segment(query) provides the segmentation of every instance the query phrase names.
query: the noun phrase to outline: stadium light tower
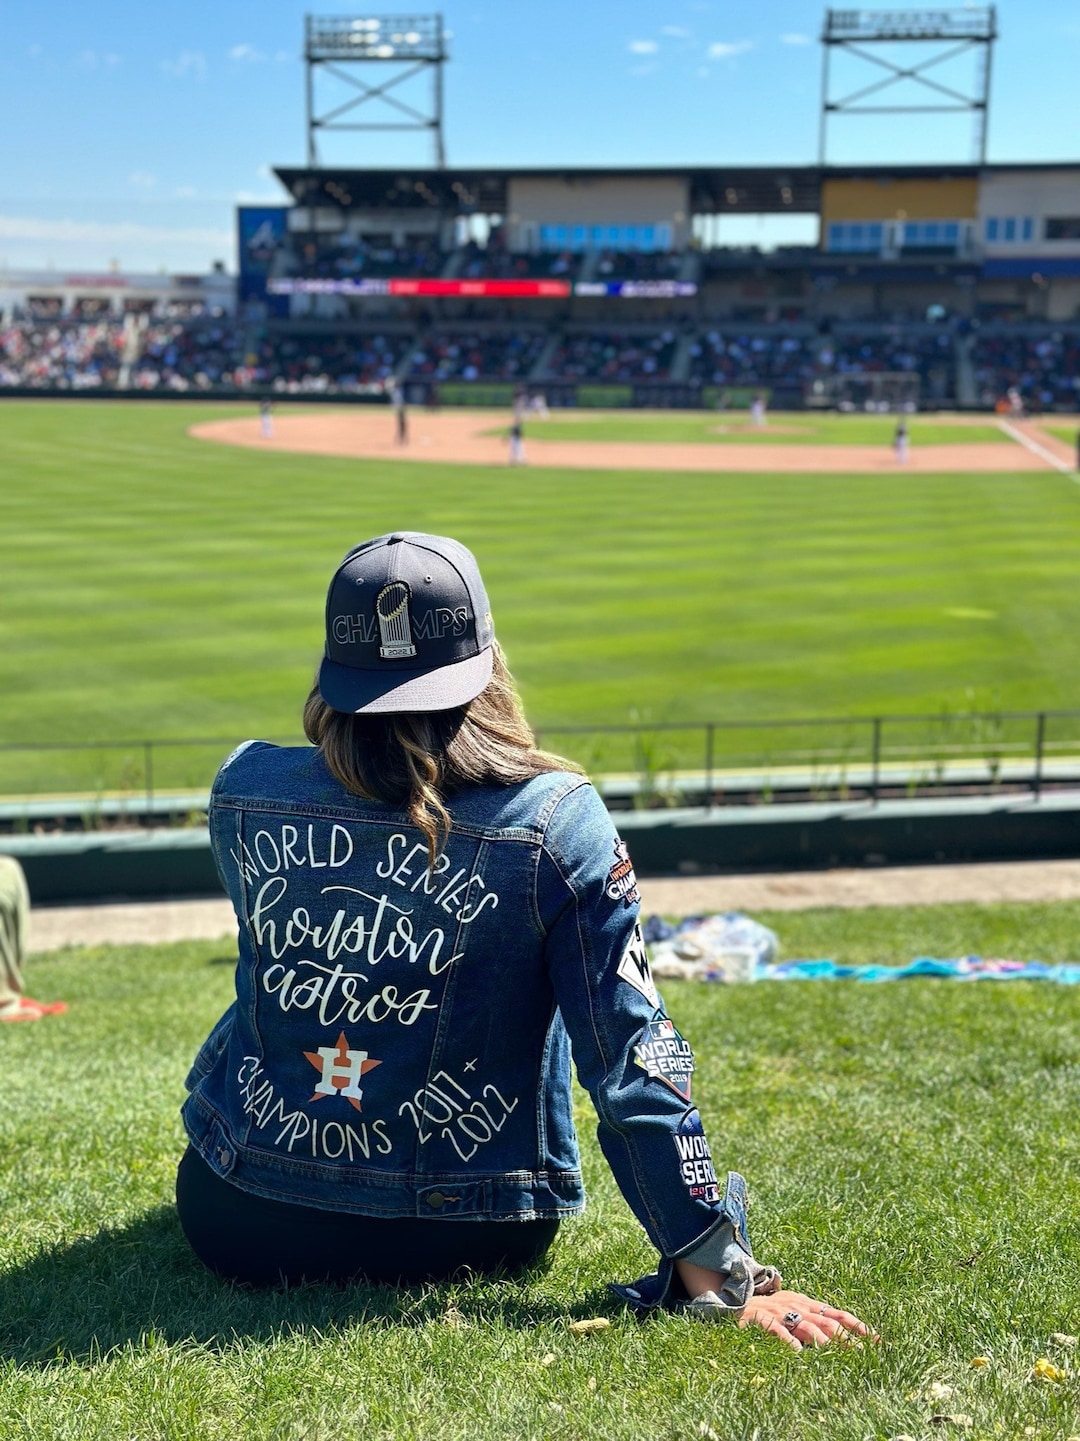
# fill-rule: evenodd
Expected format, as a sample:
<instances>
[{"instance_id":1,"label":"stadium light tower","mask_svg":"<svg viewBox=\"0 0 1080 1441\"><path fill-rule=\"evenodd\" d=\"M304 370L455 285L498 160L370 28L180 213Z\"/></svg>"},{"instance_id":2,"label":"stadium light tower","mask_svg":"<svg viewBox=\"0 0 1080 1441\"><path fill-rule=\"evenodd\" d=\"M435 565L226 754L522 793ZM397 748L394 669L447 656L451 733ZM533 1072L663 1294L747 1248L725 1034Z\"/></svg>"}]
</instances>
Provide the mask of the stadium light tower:
<instances>
[{"instance_id":1,"label":"stadium light tower","mask_svg":"<svg viewBox=\"0 0 1080 1441\"><path fill-rule=\"evenodd\" d=\"M992 50L997 35L996 6L930 10L827 10L822 37L824 56L819 148L819 165L827 164L827 125L831 114L897 114L973 112L975 116L975 160L985 164ZM830 85L830 58L837 48L887 72L886 76L838 98L832 96ZM979 52L980 62L973 93L967 93L924 74L927 70L971 50ZM867 104L861 103L905 81L915 82L935 103ZM876 52L877 47L890 46L899 42L917 42L938 47L907 68Z\"/></svg>"},{"instance_id":2,"label":"stadium light tower","mask_svg":"<svg viewBox=\"0 0 1080 1441\"><path fill-rule=\"evenodd\" d=\"M318 138L320 131L431 131L437 168L445 167L442 67L447 57L441 13L424 15L305 17L305 42L307 149L309 167L318 165ZM429 69L432 76L431 106L421 110L398 94L388 93ZM338 87L336 104L320 109L316 93L324 76L344 83L353 93L343 101ZM372 119L356 119L356 111L368 104L378 112Z\"/></svg>"}]
</instances>

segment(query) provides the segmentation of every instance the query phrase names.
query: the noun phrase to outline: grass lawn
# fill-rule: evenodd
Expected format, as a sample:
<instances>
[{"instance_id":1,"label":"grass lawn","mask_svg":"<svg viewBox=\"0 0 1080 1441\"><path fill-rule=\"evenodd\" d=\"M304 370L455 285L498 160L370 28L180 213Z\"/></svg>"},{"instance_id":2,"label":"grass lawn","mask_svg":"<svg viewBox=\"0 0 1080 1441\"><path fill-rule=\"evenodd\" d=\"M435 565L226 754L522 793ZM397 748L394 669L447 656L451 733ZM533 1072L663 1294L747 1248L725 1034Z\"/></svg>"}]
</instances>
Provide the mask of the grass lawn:
<instances>
[{"instance_id":1,"label":"grass lawn","mask_svg":"<svg viewBox=\"0 0 1080 1441\"><path fill-rule=\"evenodd\" d=\"M1055 437L1067 444L1075 446L1078 440L1078 425L1074 423L1070 425L1060 424L1045 424L1041 427Z\"/></svg>"},{"instance_id":2,"label":"grass lawn","mask_svg":"<svg viewBox=\"0 0 1080 1441\"><path fill-rule=\"evenodd\" d=\"M11 402L0 404L0 516L0 742L297 735L301 706L321 650L325 586L342 553L358 539L399 528L452 533L477 551L497 624L535 724L728 720L993 708L1037 709L1080 705L1080 489L1056 473L876 476L720 475L463 467L270 454L191 440L188 425L231 410L206 404ZM142 753L136 748L111 758L0 755L0 793L141 785ZM224 746L158 754L156 786L208 784ZM576 755L596 766L626 768L627 752L577 746ZM698 742L672 755L695 764Z\"/></svg>"},{"instance_id":3,"label":"grass lawn","mask_svg":"<svg viewBox=\"0 0 1080 1441\"><path fill-rule=\"evenodd\" d=\"M287 1295L233 1292L200 1270L179 1234L170 1195L183 1138L176 1114L188 1061L230 996L232 947L221 943L63 952L31 961L30 992L69 1000L68 1014L36 1025L0 1028L5 1103L0 1110L0 1412L4 1441L325 1441L453 1438L776 1441L855 1441L935 1434L1062 1441L1080 1430L1078 1357L1051 1342L1052 1332L1080 1332L1077 1085L1080 1080L1080 994L1048 986L906 982L894 987L808 983L727 989L668 984L668 1007L697 1050L696 1093L719 1165L743 1168L751 1182L755 1249L795 1283L846 1304L880 1327L882 1346L795 1356L763 1334L660 1317L639 1325L604 1292L607 1280L634 1278L652 1255L598 1155L587 1100L579 1118L591 1208L557 1240L548 1270L518 1281L410 1289L308 1287ZM763 915L783 936L786 954L903 962L916 954L975 952L1080 960L1080 904L1055 904ZM567 1323L592 1315L610 1318L610 1330L578 1339ZM1071 1370L1061 1384L1031 1377L1040 1356ZM931 1414L969 1414L972 1428L929 1428ZM932 1400L934 1383L954 1392Z\"/></svg>"},{"instance_id":4,"label":"grass lawn","mask_svg":"<svg viewBox=\"0 0 1080 1441\"><path fill-rule=\"evenodd\" d=\"M819 414L811 412L770 413L765 429L752 426L745 411L719 412L555 411L546 422L526 417L525 434L529 439L544 440L728 443L737 441L768 444L891 445L897 422L896 416ZM987 442L1015 444L996 424L957 418L951 422L913 415L908 422L912 445ZM486 433L506 435L507 427L501 427Z\"/></svg>"}]
</instances>

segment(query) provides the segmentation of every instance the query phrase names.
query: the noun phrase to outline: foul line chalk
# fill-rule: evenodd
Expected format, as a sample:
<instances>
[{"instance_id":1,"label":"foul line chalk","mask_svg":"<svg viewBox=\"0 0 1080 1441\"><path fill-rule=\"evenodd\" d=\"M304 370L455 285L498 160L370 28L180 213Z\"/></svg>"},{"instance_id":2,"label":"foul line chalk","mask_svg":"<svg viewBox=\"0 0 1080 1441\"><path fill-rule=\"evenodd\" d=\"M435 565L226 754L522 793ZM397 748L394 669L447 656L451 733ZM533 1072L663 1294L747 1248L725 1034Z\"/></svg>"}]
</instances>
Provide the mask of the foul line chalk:
<instances>
[{"instance_id":1,"label":"foul line chalk","mask_svg":"<svg viewBox=\"0 0 1080 1441\"><path fill-rule=\"evenodd\" d=\"M1014 440L1050 464L1060 472L1067 475L1072 479L1080 484L1080 479L1074 473L1073 467L1042 445L1003 419L999 419L997 423L1002 430Z\"/></svg>"}]
</instances>

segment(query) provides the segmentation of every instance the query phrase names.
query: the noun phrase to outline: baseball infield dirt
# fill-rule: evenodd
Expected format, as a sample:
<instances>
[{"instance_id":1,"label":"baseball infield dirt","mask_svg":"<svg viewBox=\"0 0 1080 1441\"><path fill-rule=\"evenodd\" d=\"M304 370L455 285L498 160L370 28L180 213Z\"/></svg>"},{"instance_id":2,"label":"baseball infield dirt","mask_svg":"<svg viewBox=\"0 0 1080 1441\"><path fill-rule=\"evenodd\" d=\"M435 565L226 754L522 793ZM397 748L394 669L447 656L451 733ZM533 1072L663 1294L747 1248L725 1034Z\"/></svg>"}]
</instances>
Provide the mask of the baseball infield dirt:
<instances>
[{"instance_id":1,"label":"baseball infield dirt","mask_svg":"<svg viewBox=\"0 0 1080 1441\"><path fill-rule=\"evenodd\" d=\"M799 473L1008 472L1056 469L1051 460L1019 443L981 443L913 446L907 466L900 468L889 446L811 444L600 442L534 439L525 430L528 458L536 466L576 469ZM393 412L385 408L365 406L276 415L272 439L263 439L257 416L207 422L190 428L195 438L260 449L379 460L506 465L509 451L504 438L484 433L506 423L506 412L479 411L434 413L412 410L408 445L395 444ZM1038 432L1048 451L1061 444Z\"/></svg>"}]
</instances>

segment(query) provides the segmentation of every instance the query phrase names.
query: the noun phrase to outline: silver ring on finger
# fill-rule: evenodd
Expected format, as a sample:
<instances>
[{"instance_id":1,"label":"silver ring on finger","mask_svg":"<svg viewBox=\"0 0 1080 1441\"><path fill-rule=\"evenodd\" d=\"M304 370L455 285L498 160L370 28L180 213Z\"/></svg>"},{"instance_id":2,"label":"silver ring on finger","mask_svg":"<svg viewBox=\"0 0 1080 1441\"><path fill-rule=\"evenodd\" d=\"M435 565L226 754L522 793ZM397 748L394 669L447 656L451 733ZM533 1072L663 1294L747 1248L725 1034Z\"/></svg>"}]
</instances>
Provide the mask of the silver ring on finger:
<instances>
[{"instance_id":1,"label":"silver ring on finger","mask_svg":"<svg viewBox=\"0 0 1080 1441\"><path fill-rule=\"evenodd\" d=\"M784 1315L782 1319L782 1323L786 1329L793 1333L802 1321L801 1313L795 1310L789 1310Z\"/></svg>"}]
</instances>

